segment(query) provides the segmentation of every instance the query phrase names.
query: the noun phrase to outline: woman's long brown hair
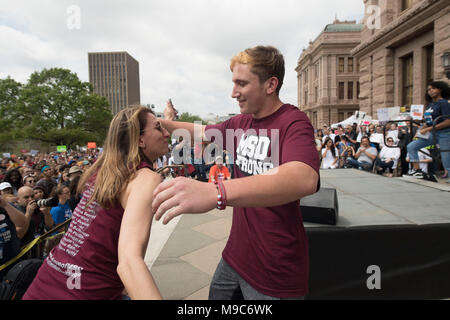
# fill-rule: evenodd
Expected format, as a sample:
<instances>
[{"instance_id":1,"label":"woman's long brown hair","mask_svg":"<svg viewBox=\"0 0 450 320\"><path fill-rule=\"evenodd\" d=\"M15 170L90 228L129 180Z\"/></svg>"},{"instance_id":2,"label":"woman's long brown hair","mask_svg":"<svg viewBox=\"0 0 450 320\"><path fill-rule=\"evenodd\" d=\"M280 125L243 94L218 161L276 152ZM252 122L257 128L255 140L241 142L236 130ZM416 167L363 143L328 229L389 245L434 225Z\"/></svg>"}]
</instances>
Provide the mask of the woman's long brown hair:
<instances>
[{"instance_id":1,"label":"woman's long brown hair","mask_svg":"<svg viewBox=\"0 0 450 320\"><path fill-rule=\"evenodd\" d=\"M139 164L144 160L150 162L144 155L138 146L139 142L139 138L146 125L147 113L154 114L151 109L141 106L131 106L118 112L111 122L105 142L103 152L94 165L83 174L78 185L78 192L81 194L95 178L95 184L93 193L88 202L96 201L101 206L105 208L113 207L119 203L119 196L125 189L129 181L134 178Z\"/></svg>"}]
</instances>

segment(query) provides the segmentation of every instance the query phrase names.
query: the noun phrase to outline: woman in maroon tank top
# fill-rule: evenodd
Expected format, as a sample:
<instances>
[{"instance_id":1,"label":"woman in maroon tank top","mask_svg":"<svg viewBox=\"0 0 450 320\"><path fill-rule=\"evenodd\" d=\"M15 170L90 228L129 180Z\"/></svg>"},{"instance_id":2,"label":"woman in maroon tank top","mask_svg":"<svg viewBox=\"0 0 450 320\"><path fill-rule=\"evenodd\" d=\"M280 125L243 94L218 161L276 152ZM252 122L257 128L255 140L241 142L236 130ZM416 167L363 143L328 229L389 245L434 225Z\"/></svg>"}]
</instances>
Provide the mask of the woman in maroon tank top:
<instances>
[{"instance_id":1,"label":"woman in maroon tank top","mask_svg":"<svg viewBox=\"0 0 450 320\"><path fill-rule=\"evenodd\" d=\"M23 299L103 299L121 299L124 287L131 299L161 299L160 293L144 260L144 256L148 242L153 215L151 208L153 190L161 181L161 176L152 171L152 162L162 155L168 152L168 132L148 108L137 106L121 110L112 120L105 143L103 153L95 163L81 178L79 191L83 193L82 199L74 211L70 227L58 245L49 254Z\"/></svg>"}]
</instances>

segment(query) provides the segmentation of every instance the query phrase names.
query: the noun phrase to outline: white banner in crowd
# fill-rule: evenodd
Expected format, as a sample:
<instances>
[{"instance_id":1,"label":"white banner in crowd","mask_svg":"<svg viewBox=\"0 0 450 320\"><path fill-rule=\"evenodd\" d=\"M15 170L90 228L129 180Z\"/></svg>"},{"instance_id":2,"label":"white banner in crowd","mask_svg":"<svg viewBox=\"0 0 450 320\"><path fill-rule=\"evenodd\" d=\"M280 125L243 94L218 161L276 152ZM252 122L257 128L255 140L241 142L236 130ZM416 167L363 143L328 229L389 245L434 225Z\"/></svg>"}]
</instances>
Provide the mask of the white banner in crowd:
<instances>
[{"instance_id":1,"label":"white banner in crowd","mask_svg":"<svg viewBox=\"0 0 450 320\"><path fill-rule=\"evenodd\" d=\"M35 156L38 152L39 154L39 150L30 150L30 154L33 156Z\"/></svg>"},{"instance_id":2,"label":"white banner in crowd","mask_svg":"<svg viewBox=\"0 0 450 320\"><path fill-rule=\"evenodd\" d=\"M399 106L395 106L397 107L388 108L388 112L389 120L397 120L400 114L400 108ZM400 120L402 120L401 118Z\"/></svg>"},{"instance_id":3,"label":"white banner in crowd","mask_svg":"<svg viewBox=\"0 0 450 320\"><path fill-rule=\"evenodd\" d=\"M388 108L382 108L377 110L378 116L378 121L381 122L388 122L390 120L389 117L389 112Z\"/></svg>"},{"instance_id":4,"label":"white banner in crowd","mask_svg":"<svg viewBox=\"0 0 450 320\"><path fill-rule=\"evenodd\" d=\"M3 158L10 158L11 157L10 153L3 153Z\"/></svg>"}]
</instances>

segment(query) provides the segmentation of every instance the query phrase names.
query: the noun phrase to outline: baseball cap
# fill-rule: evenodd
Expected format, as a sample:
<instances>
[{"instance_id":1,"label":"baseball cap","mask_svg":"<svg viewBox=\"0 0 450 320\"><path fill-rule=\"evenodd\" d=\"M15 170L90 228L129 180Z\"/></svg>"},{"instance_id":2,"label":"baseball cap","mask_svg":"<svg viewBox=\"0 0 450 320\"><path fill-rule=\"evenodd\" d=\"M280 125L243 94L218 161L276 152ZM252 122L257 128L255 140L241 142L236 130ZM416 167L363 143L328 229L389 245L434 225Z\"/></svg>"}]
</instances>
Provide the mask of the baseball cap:
<instances>
[{"instance_id":1,"label":"baseball cap","mask_svg":"<svg viewBox=\"0 0 450 320\"><path fill-rule=\"evenodd\" d=\"M216 162L223 163L223 160L222 156L217 156L215 160Z\"/></svg>"},{"instance_id":2,"label":"baseball cap","mask_svg":"<svg viewBox=\"0 0 450 320\"><path fill-rule=\"evenodd\" d=\"M0 183L0 191L4 190L8 188L11 188L12 190L12 185L8 182L2 182L4 183Z\"/></svg>"}]
</instances>

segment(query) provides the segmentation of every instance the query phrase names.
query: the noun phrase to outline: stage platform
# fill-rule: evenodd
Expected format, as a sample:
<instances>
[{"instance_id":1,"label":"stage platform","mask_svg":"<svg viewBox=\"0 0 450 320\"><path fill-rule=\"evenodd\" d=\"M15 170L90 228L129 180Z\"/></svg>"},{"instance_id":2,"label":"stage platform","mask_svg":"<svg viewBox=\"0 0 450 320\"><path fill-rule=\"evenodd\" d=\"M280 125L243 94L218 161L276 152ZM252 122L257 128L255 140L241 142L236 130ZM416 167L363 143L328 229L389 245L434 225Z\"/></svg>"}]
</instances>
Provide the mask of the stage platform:
<instances>
[{"instance_id":1,"label":"stage platform","mask_svg":"<svg viewBox=\"0 0 450 320\"><path fill-rule=\"evenodd\" d=\"M304 223L309 237L310 258L310 293L306 299L442 299L450 297L450 186L443 184L436 184L414 180L410 178L389 178L354 169L321 170L321 186L337 189L339 209L339 217L337 225L333 226L309 223Z\"/></svg>"}]
</instances>

